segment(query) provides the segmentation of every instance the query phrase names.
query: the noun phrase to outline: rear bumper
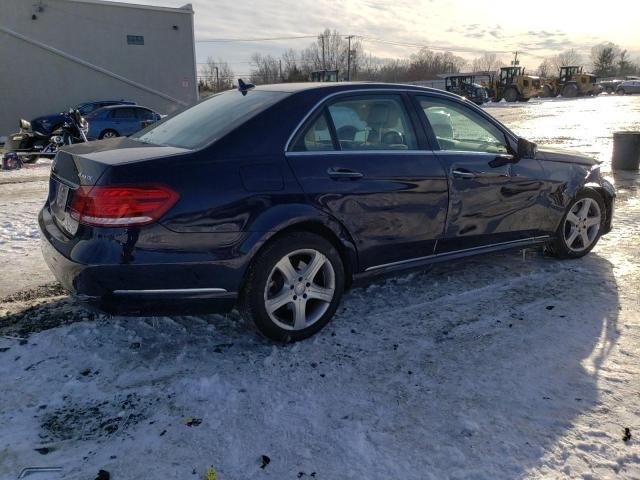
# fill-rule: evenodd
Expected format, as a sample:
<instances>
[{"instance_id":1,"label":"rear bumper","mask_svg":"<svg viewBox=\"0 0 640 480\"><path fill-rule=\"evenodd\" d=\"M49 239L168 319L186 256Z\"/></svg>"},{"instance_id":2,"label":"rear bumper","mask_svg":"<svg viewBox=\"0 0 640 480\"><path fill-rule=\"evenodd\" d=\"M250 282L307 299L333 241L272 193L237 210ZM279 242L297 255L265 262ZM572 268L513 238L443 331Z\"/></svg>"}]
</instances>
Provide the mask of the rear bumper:
<instances>
[{"instance_id":1,"label":"rear bumper","mask_svg":"<svg viewBox=\"0 0 640 480\"><path fill-rule=\"evenodd\" d=\"M75 257L88 249L93 250L92 254L103 252L105 239L70 240L62 234L45 206L38 217L42 235L41 247L43 256L50 270L67 291L77 298L107 312L123 314L181 314L199 312L227 312L234 307L245 268L245 258L215 262L157 263L108 263L108 258L96 258L94 262L82 261Z\"/></svg>"}]
</instances>

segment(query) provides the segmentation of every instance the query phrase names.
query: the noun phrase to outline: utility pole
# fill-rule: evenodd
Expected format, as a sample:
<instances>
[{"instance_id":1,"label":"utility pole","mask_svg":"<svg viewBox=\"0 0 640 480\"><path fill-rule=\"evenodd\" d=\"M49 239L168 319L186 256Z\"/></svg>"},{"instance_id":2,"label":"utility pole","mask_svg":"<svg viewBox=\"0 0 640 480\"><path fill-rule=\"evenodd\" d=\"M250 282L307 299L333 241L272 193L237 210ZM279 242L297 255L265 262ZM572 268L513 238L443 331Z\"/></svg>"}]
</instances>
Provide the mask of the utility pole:
<instances>
[{"instance_id":1,"label":"utility pole","mask_svg":"<svg viewBox=\"0 0 640 480\"><path fill-rule=\"evenodd\" d=\"M519 61L517 59L518 55L518 51L516 50L517 51L513 52L515 56L513 61L511 62L513 66L515 66L519 65Z\"/></svg>"},{"instance_id":2,"label":"utility pole","mask_svg":"<svg viewBox=\"0 0 640 480\"><path fill-rule=\"evenodd\" d=\"M325 39L324 32L321 36L322 48L322 69L325 70L326 70L325 61Z\"/></svg>"},{"instance_id":3,"label":"utility pole","mask_svg":"<svg viewBox=\"0 0 640 480\"><path fill-rule=\"evenodd\" d=\"M280 80L282 84L284 81L282 71L282 61L280 58L279 62L279 66Z\"/></svg>"},{"instance_id":4,"label":"utility pole","mask_svg":"<svg viewBox=\"0 0 640 480\"><path fill-rule=\"evenodd\" d=\"M350 81L351 79L350 66L351 68L351 40L353 36L354 35L349 35L347 36L348 42L348 59L347 57L348 62L347 67L348 67L347 74L347 81Z\"/></svg>"},{"instance_id":5,"label":"utility pole","mask_svg":"<svg viewBox=\"0 0 640 480\"><path fill-rule=\"evenodd\" d=\"M219 92L220 90L219 74L219 70L218 66L215 66L216 76L216 92Z\"/></svg>"}]
</instances>

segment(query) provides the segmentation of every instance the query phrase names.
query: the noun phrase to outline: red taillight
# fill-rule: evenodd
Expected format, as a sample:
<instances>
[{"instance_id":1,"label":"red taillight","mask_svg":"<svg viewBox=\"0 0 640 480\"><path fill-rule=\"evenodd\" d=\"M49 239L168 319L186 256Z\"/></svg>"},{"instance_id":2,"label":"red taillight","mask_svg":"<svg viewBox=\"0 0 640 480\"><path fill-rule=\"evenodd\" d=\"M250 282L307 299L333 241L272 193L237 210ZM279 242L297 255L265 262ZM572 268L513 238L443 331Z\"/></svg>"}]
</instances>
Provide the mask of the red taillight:
<instances>
[{"instance_id":1,"label":"red taillight","mask_svg":"<svg viewBox=\"0 0 640 480\"><path fill-rule=\"evenodd\" d=\"M90 225L108 227L138 226L150 223L158 219L172 207L179 198L179 194L166 186L158 185L141 185L139 186L109 186L81 187L75 192L70 209L71 216L79 222Z\"/></svg>"}]
</instances>

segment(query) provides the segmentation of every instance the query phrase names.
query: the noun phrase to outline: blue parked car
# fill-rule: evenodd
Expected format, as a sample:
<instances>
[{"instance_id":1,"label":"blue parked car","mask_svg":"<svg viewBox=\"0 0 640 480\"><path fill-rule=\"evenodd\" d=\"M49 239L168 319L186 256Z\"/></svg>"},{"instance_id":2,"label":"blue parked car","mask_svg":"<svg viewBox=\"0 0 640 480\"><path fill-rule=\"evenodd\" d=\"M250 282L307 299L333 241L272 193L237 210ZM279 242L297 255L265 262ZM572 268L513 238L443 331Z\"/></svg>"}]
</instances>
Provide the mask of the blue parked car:
<instances>
[{"instance_id":1,"label":"blue parked car","mask_svg":"<svg viewBox=\"0 0 640 480\"><path fill-rule=\"evenodd\" d=\"M89 124L89 128L87 136L90 140L94 139L113 138L123 136L128 136L161 119L161 115L148 108L136 105L128 106L119 105L106 107L97 110L84 117Z\"/></svg>"},{"instance_id":2,"label":"blue parked car","mask_svg":"<svg viewBox=\"0 0 640 480\"><path fill-rule=\"evenodd\" d=\"M46 115L35 118L30 123L33 130L48 136L60 128L61 128L64 123L69 121L67 112L61 112L61 113ZM83 117L100 108L113 105L135 105L135 102L133 102L122 100L101 100L99 101L87 102L79 104L73 107L74 110L78 110Z\"/></svg>"},{"instance_id":3,"label":"blue parked car","mask_svg":"<svg viewBox=\"0 0 640 480\"><path fill-rule=\"evenodd\" d=\"M415 86L359 83L285 84L251 87L240 82L240 89L215 95L128 138L118 138L63 147L53 162L48 199L39 216L44 258L64 288L102 308L147 314L159 310L183 312L198 305L210 310L238 306L268 338L290 342L311 336L328 323L336 311L344 291L353 284L379 276L473 255L532 245L544 245L558 258L577 258L587 254L612 227L615 188L601 176L596 160L564 151L543 150L513 132L469 100L447 92Z\"/></svg>"}]
</instances>

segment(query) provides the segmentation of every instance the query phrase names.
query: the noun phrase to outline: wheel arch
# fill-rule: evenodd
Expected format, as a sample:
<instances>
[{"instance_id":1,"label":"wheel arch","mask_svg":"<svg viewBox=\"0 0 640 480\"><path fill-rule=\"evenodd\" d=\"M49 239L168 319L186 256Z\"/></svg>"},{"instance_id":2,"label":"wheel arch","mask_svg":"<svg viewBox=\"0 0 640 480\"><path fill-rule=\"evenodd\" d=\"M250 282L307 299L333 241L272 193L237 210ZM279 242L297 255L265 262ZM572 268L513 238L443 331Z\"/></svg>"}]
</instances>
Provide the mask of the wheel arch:
<instances>
[{"instance_id":1,"label":"wheel arch","mask_svg":"<svg viewBox=\"0 0 640 480\"><path fill-rule=\"evenodd\" d=\"M587 183L583 189L591 189L600 195L605 206L605 222L603 232L603 234L608 233L612 228L613 211L615 199L615 190L607 184Z\"/></svg>"},{"instance_id":2,"label":"wheel arch","mask_svg":"<svg viewBox=\"0 0 640 480\"><path fill-rule=\"evenodd\" d=\"M239 291L243 291L245 283L258 255L267 247L287 234L293 232L307 232L315 234L330 242L339 253L345 270L345 290L351 286L354 274L358 272L358 256L355 242L344 226L334 218L318 212L315 216L309 215L273 225L259 234L262 238L258 241L250 236L247 240L247 249L250 253L250 258L240 284Z\"/></svg>"},{"instance_id":3,"label":"wheel arch","mask_svg":"<svg viewBox=\"0 0 640 480\"><path fill-rule=\"evenodd\" d=\"M564 203L564 208L567 209L573 202L577 195L584 191L591 191L596 193L601 197L605 207L605 227L602 234L607 233L611 230L613 208L613 204L615 197L615 191L607 187L606 184L601 184L592 182L576 185L568 194ZM558 228L562 220L562 216L555 227Z\"/></svg>"}]
</instances>

